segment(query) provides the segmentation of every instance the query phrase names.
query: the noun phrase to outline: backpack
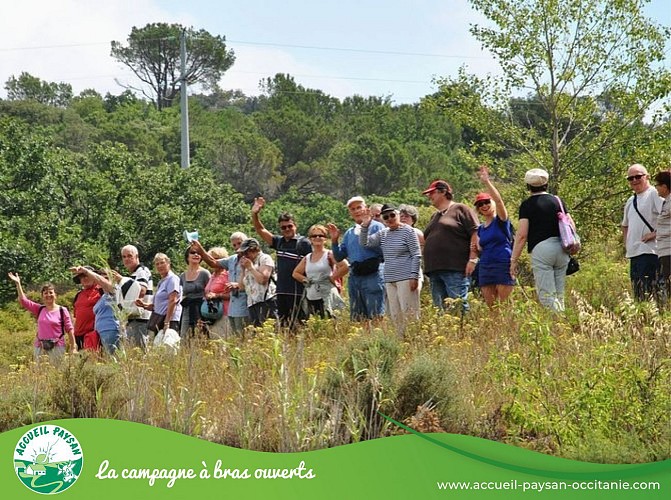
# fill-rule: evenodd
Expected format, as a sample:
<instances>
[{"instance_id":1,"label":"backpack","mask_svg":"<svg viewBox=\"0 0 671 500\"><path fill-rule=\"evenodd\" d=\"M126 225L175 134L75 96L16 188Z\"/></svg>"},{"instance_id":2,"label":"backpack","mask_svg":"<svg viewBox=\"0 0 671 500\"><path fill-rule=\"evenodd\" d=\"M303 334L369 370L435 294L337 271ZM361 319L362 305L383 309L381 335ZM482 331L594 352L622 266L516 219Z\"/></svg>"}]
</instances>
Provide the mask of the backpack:
<instances>
[{"instance_id":1,"label":"backpack","mask_svg":"<svg viewBox=\"0 0 671 500\"><path fill-rule=\"evenodd\" d=\"M506 229L506 225L505 222L497 218L499 224L503 232L507 234L509 243L513 244L514 242L516 231L511 221L510 225L510 229L509 233Z\"/></svg>"},{"instance_id":2,"label":"backpack","mask_svg":"<svg viewBox=\"0 0 671 500\"><path fill-rule=\"evenodd\" d=\"M505 221L503 221L496 216L496 219L502 231L507 236L508 242L512 245L514 242L516 231L511 221L510 224L510 231L507 231ZM477 230L478 230L478 236L480 236L480 229L483 225L480 225Z\"/></svg>"}]
</instances>

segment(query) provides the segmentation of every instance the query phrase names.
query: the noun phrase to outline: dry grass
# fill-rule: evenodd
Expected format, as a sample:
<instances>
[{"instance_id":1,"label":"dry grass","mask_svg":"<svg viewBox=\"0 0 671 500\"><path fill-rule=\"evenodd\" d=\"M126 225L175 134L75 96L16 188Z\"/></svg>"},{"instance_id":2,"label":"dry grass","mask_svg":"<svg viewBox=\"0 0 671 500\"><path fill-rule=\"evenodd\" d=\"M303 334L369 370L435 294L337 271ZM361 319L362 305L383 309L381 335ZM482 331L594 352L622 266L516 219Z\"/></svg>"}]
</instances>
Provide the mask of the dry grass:
<instances>
[{"instance_id":1,"label":"dry grass","mask_svg":"<svg viewBox=\"0 0 671 500\"><path fill-rule=\"evenodd\" d=\"M389 323L369 326L349 322L312 319L298 334L276 333L272 325L247 333L243 338L194 344L177 352L126 350L114 361L79 355L68 357L62 366L34 365L29 358L32 326L29 319L17 319L14 305L1 318L0 431L52 418L71 417L113 418L139 422L242 448L280 452L316 450L396 433L378 411L427 431L457 432L498 440L570 458L607 462L638 462L671 458L671 322L650 304L633 304L621 284L622 266L607 284L601 266L610 266L605 257L572 279L566 316L554 317L517 289L514 301L493 312L475 298L467 319L440 313L424 303L421 322L409 326L402 341ZM599 289L622 290L607 297L593 294L594 283L600 274Z\"/></svg>"}]
</instances>

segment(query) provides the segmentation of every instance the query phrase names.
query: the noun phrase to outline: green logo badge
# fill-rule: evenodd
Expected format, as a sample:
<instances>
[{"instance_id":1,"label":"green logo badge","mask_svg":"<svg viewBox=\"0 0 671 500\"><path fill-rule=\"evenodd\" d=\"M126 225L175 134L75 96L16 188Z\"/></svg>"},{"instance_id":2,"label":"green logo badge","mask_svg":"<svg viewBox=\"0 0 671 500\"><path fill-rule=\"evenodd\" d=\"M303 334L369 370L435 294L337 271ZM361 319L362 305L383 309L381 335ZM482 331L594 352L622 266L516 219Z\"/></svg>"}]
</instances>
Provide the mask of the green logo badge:
<instances>
[{"instance_id":1,"label":"green logo badge","mask_svg":"<svg viewBox=\"0 0 671 500\"><path fill-rule=\"evenodd\" d=\"M68 431L62 427L51 425L40 425L31 429L22 436L16 445L14 455L14 467L19 480L31 490L41 494L55 494L66 490L75 483L81 473L83 465L83 454L78 440Z\"/></svg>"}]
</instances>

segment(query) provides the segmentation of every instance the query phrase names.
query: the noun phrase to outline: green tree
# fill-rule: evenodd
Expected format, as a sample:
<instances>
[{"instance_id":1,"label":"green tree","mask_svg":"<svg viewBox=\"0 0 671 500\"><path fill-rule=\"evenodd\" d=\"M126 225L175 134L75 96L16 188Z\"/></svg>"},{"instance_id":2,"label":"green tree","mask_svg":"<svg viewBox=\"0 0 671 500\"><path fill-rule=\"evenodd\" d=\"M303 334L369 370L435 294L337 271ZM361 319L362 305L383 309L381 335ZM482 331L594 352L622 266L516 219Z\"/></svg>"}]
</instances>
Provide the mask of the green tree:
<instances>
[{"instance_id":1,"label":"green tree","mask_svg":"<svg viewBox=\"0 0 671 500\"><path fill-rule=\"evenodd\" d=\"M252 115L260 130L265 136L279 147L282 153L282 160L279 169L282 179L281 191L285 191L291 187L296 187L302 192L314 193L328 188L332 172L328 170L330 163L325 161L336 142L336 128L335 120L341 107L338 99L327 95L319 90L306 88L296 83L290 75L278 74L273 78L268 78L262 84L263 95L259 100L256 112Z\"/></svg>"},{"instance_id":2,"label":"green tree","mask_svg":"<svg viewBox=\"0 0 671 500\"><path fill-rule=\"evenodd\" d=\"M195 30L191 27L186 29L181 24L151 23L141 28L133 27L125 46L119 41L111 41L111 55L120 62L129 67L138 79L153 90L151 95L140 89L155 105L160 110L173 104L178 94L181 81L180 58L180 37L182 32L186 31L186 68L184 77L189 85L201 84L207 88L217 88L217 83L223 74L235 61L233 50L227 49L224 36L214 36L204 30Z\"/></svg>"},{"instance_id":3,"label":"green tree","mask_svg":"<svg viewBox=\"0 0 671 500\"><path fill-rule=\"evenodd\" d=\"M663 126L663 113L671 91L671 73L662 64L670 31L645 17L643 9L650 0L470 0L471 5L488 19L490 23L472 26L471 32L498 60L504 72L503 79L479 79L462 72L456 79L444 79L438 96L427 100L425 104L441 106L479 139L469 146L473 162L499 160L518 181L525 168L543 167L551 173L551 190L568 198L569 206L583 213L582 222L596 219L588 216L594 213L616 213L626 187L623 182L611 182L614 176L620 179L627 163L650 161L649 167L662 160L664 143L654 141L658 135L651 132ZM511 97L525 92L529 97L523 101Z\"/></svg>"},{"instance_id":4,"label":"green tree","mask_svg":"<svg viewBox=\"0 0 671 500\"><path fill-rule=\"evenodd\" d=\"M32 100L44 104L59 107L67 107L73 96L72 85L64 83L47 82L26 72L22 72L17 79L13 74L5 83L5 88L7 91L7 96L9 100Z\"/></svg>"},{"instance_id":5,"label":"green tree","mask_svg":"<svg viewBox=\"0 0 671 500\"><path fill-rule=\"evenodd\" d=\"M242 193L247 201L251 201L258 193L262 193L266 196L273 197L278 191L283 179L278 169L281 159L281 153L277 146L261 135L251 130L239 130L223 136L220 141L210 143L202 149L199 155L210 167L219 181L232 185L238 192Z\"/></svg>"}]
</instances>

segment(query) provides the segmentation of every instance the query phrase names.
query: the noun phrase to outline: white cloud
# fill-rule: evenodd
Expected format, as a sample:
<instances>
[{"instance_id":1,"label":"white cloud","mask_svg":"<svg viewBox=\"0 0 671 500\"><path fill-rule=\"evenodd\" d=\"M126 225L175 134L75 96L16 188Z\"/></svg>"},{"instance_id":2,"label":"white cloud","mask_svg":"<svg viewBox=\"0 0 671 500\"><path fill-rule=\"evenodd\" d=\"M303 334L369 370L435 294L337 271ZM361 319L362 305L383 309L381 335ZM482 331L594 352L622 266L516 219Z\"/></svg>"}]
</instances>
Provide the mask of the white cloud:
<instances>
[{"instance_id":1,"label":"white cloud","mask_svg":"<svg viewBox=\"0 0 671 500\"><path fill-rule=\"evenodd\" d=\"M115 40L125 40L133 26L142 26L150 22L172 22L193 23L188 17L165 13L154 1L144 0L101 1L73 0L48 1L36 0L25 0L3 4L3 14L0 18L0 30L3 34L3 41L0 50L0 82L4 88L4 83L12 75L16 76L25 71L44 80L70 83L76 93L86 88L95 88L102 93L108 92L118 93L123 90L115 83L114 78L127 81L131 79L130 72L110 57L110 41Z\"/></svg>"},{"instance_id":2,"label":"white cloud","mask_svg":"<svg viewBox=\"0 0 671 500\"><path fill-rule=\"evenodd\" d=\"M236 63L222 78L221 87L228 89L240 89L247 95L259 95L259 80L281 73L289 73L303 86L320 89L326 93L341 98L355 94L370 95L391 95L396 102L415 102L422 96L433 91L432 78L455 75L458 67L464 63L472 73L483 74L494 69L491 61L468 32L468 25L476 15L465 0L454 0L441 8L429 1L421 7L429 14L418 14L413 22L424 29L415 35L387 29L372 19L368 22L372 33L378 33L365 47L374 50L394 50L459 56L452 58L301 49L288 47L253 45L229 42L236 53ZM4 5L0 23L3 40L0 50L0 87L12 75L18 76L23 70L44 80L70 83L76 93L87 88L118 94L123 90L114 80L138 84L130 71L110 56L110 40L126 40L133 26L142 26L150 22L178 22L199 27L206 21L215 24L208 29L213 33L228 34L220 22L225 19L228 24L241 27L240 20L226 16L224 6L212 3L208 9L209 19L197 19L197 4L185 2L180 13L166 11L159 0L58 0L20 0ZM306 45L348 46L346 33L338 32L337 41L319 38L319 32L311 35L317 39L300 40ZM272 28L268 28L266 40L282 41L285 37L271 19ZM239 32L240 38L255 41L248 26ZM0 97L5 95L4 89L0 89ZM342 25L334 21L339 30ZM390 39L400 43L390 44Z\"/></svg>"}]
</instances>

